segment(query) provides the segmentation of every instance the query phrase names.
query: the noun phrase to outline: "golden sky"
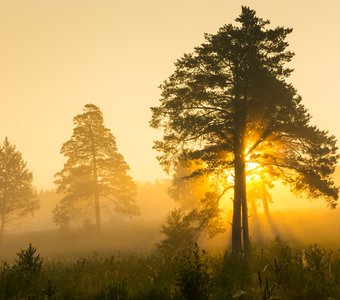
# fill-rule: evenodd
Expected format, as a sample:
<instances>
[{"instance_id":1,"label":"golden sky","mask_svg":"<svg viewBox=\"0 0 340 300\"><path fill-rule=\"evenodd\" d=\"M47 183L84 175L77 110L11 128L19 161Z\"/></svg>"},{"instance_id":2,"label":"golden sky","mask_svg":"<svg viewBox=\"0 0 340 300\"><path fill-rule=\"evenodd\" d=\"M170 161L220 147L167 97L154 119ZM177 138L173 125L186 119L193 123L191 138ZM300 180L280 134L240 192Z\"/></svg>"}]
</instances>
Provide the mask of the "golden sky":
<instances>
[{"instance_id":1,"label":"golden sky","mask_svg":"<svg viewBox=\"0 0 340 300\"><path fill-rule=\"evenodd\" d=\"M103 113L106 126L110 128L117 139L118 148L131 168L131 175L137 180L152 180L165 177L155 158L156 154L152 149L153 141L162 134L150 128L148 123L151 117L150 106L155 106L160 96L159 85L172 73L174 61L203 42L203 33L216 33L219 27L234 20L241 13L241 5L247 5L256 10L259 17L271 20L273 26L293 27L294 31L289 38L291 48L296 54L291 66L296 69L291 80L302 96L304 103L312 115L314 124L329 131L340 140L340 123L339 119L340 103L339 95L340 45L340 0L315 1L299 0L274 1L270 0L247 1L219 0L129 0L0 0L0 142L7 136L22 154L35 178L34 184L39 188L53 188L53 175L63 167L64 158L59 153L61 146L72 134L72 118L82 111L84 104L91 102L99 106Z\"/></svg>"}]
</instances>

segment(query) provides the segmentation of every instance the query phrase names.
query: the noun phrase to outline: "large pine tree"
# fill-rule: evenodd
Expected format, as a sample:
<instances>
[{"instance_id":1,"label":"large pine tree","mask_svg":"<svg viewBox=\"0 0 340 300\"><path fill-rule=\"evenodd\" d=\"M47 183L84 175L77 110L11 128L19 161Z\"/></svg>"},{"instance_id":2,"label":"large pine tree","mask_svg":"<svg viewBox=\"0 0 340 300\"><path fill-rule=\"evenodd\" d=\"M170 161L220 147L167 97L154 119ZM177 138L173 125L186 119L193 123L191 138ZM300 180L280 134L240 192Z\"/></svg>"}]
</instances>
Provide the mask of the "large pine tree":
<instances>
[{"instance_id":1,"label":"large pine tree","mask_svg":"<svg viewBox=\"0 0 340 300\"><path fill-rule=\"evenodd\" d=\"M74 127L72 137L61 147L61 152L67 159L63 169L55 175L58 192L65 194L54 210L54 221L61 226L65 226L69 221L90 211L94 211L96 225L98 229L101 227L101 201L112 204L116 212L127 214L138 214L139 210L135 203L136 185L132 179L128 174L129 168L122 155L117 152L116 140L110 130L103 125L103 115L98 107L92 104L88 104L84 106L83 113L74 117Z\"/></svg>"},{"instance_id":2,"label":"large pine tree","mask_svg":"<svg viewBox=\"0 0 340 300\"><path fill-rule=\"evenodd\" d=\"M234 188L232 234L232 251L238 251L249 245L248 213L246 193L246 164L252 162L261 166L263 172L269 172L276 178L289 184L295 192L303 191L314 197L325 197L331 206L335 206L339 194L331 176L334 171L338 157L335 137L310 124L311 117L302 103L294 87L285 81L292 71L284 65L293 58L293 53L287 50L288 44L286 37L292 30L288 28L278 27L271 29L267 28L269 22L257 17L255 11L247 7L242 7L242 13L236 20L240 25L229 24L224 26L215 34L205 34L206 41L195 49L193 53L186 54L175 63L175 72L161 85L162 95L159 106L152 109L151 127L163 129L164 135L163 140L156 142L154 148L160 152L159 160L167 172L171 172L181 159L200 160L205 172L232 172L234 176Z\"/></svg>"}]
</instances>

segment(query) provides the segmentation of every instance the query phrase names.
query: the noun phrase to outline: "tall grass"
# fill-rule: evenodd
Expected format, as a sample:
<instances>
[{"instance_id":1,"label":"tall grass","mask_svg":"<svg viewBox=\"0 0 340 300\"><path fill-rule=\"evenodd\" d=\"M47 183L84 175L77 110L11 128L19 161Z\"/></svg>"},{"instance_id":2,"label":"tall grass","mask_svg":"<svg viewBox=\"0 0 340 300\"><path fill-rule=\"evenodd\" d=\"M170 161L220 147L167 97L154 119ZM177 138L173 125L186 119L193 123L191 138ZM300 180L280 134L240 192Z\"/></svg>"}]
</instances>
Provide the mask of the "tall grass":
<instances>
[{"instance_id":1,"label":"tall grass","mask_svg":"<svg viewBox=\"0 0 340 300\"><path fill-rule=\"evenodd\" d=\"M11 265L3 262L0 271L0 299L97 299L132 299L153 299L157 300L204 299L297 299L301 300L326 299L340 299L340 251L332 252L313 245L306 248L293 248L283 241L277 240L264 249L254 247L247 255L227 253L210 254L196 246L186 251L167 256L159 253L148 255L120 255L103 256L96 254L76 259L52 259L40 257L37 250L32 246L18 252L16 261Z\"/></svg>"}]
</instances>

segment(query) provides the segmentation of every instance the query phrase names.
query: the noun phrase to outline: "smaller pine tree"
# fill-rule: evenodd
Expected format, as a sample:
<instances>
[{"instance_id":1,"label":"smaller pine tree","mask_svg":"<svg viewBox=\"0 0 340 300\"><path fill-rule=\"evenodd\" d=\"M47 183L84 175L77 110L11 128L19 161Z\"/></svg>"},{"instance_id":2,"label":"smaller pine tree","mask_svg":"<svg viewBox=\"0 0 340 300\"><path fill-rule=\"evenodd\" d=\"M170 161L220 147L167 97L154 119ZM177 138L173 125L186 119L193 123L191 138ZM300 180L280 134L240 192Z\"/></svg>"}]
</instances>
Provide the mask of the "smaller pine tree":
<instances>
[{"instance_id":1,"label":"smaller pine tree","mask_svg":"<svg viewBox=\"0 0 340 300\"><path fill-rule=\"evenodd\" d=\"M100 229L102 216L101 207L104 200L106 205L111 204L116 212L125 214L134 215L139 214L139 210L135 203L135 198L137 187L130 175L128 175L129 168L122 155L118 152L115 138L109 129L105 127L102 113L98 107L92 104L88 104L84 106L83 113L75 116L73 120L75 126L71 138L62 145L61 152L67 159L62 170L55 175L55 182L58 188L57 191L65 195L54 210L54 221L63 228L74 218L94 212L96 227Z\"/></svg>"},{"instance_id":2,"label":"smaller pine tree","mask_svg":"<svg viewBox=\"0 0 340 300\"><path fill-rule=\"evenodd\" d=\"M180 264L177 278L176 283L180 293L184 298L189 300L193 299L198 300L205 300L209 299L209 294L211 293L212 285L212 276L209 271L207 254L205 250L201 250L195 242L195 247L189 251Z\"/></svg>"}]
</instances>

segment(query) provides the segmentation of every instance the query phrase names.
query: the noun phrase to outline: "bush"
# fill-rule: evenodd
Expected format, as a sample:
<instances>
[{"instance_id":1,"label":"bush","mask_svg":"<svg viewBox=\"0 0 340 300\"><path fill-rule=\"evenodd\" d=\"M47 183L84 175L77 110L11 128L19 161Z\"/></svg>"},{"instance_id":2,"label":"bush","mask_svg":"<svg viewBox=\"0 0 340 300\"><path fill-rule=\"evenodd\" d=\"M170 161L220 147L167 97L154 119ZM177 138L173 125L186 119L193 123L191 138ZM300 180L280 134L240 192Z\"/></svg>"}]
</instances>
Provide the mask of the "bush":
<instances>
[{"instance_id":1,"label":"bush","mask_svg":"<svg viewBox=\"0 0 340 300\"><path fill-rule=\"evenodd\" d=\"M195 247L191 250L188 253L181 262L178 273L176 284L179 289L180 295L187 299L204 300L208 299L211 292L212 282L212 276L209 271L207 254L204 250L200 250L196 242Z\"/></svg>"},{"instance_id":2,"label":"bush","mask_svg":"<svg viewBox=\"0 0 340 300\"><path fill-rule=\"evenodd\" d=\"M0 295L1 299L13 299L21 298L25 295L31 295L35 293L37 289L38 280L43 263L43 259L41 258L39 254L36 254L37 249L30 244L26 250L21 250L17 254L16 264L11 266L6 263L3 264L1 272L0 281Z\"/></svg>"},{"instance_id":3,"label":"bush","mask_svg":"<svg viewBox=\"0 0 340 300\"><path fill-rule=\"evenodd\" d=\"M35 274L39 273L43 264L43 258L41 258L39 254L36 254L37 249L32 246L32 244L29 244L28 248L25 250L20 250L20 252L16 254L18 257L16 261L16 268L22 272L23 272L31 274Z\"/></svg>"}]
</instances>

